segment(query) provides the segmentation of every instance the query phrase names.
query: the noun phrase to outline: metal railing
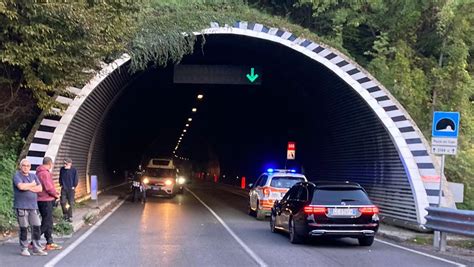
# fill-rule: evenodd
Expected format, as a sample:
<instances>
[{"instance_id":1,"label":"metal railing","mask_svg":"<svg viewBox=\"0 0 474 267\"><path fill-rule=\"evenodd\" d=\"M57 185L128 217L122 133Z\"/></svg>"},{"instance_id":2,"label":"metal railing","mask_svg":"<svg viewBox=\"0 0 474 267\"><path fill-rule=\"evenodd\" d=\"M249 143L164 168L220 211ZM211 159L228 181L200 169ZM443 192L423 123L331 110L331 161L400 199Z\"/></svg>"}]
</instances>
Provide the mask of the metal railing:
<instances>
[{"instance_id":1,"label":"metal railing","mask_svg":"<svg viewBox=\"0 0 474 267\"><path fill-rule=\"evenodd\" d=\"M436 233L432 244L443 252L446 248L446 233L450 233L467 236L474 237L474 211L466 210L458 210L449 208L435 207L429 207L425 209L428 211L428 215L426 217L427 222L426 222L425 226L430 229L440 232L439 236Z\"/></svg>"}]
</instances>

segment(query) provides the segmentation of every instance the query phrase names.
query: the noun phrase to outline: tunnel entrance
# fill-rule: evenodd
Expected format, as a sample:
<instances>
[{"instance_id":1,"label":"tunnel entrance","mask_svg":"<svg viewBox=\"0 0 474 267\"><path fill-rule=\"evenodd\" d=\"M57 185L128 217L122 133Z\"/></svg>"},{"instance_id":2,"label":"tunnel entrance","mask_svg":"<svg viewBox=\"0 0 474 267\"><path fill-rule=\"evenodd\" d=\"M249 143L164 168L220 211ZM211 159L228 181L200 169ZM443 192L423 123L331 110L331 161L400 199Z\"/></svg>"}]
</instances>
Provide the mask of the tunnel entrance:
<instances>
[{"instance_id":1,"label":"tunnel entrance","mask_svg":"<svg viewBox=\"0 0 474 267\"><path fill-rule=\"evenodd\" d=\"M421 180L436 173L421 136L407 114L385 90L353 62L330 49L306 40L301 40L288 33L247 24L237 24L232 32L224 28L218 35L214 28L208 32L204 47L198 40L193 54L182 59L181 65L199 65L258 66L261 84L234 84L174 83L174 66L155 68L131 75L126 70L129 59L125 57L94 85L85 86L89 91L86 99L82 99L61 131L56 132L69 112L56 120L47 117L41 120L48 124L36 132L48 130L52 133L44 154L56 150L56 160L66 157L78 158L76 166L83 181L81 191L84 196L88 190L87 177L92 174L102 177L101 185L114 184L114 175L126 169L134 169L145 156L171 156L174 150L178 157L188 158L196 162L218 161L220 175L256 177L268 166L281 168L284 164L304 170L309 180L345 180L358 182L365 187L375 204L379 205L386 220L418 227L424 223L424 207L434 200L436 182ZM287 141L297 142L296 161L285 162ZM28 153L31 158L40 156L31 152L38 148L33 140ZM267 39L251 36L255 31L269 35ZM178 147L176 146L183 130L187 130ZM199 93L205 95L202 100L195 99ZM191 108L198 108L194 114ZM276 42L277 37L283 41Z\"/></svg>"}]
</instances>

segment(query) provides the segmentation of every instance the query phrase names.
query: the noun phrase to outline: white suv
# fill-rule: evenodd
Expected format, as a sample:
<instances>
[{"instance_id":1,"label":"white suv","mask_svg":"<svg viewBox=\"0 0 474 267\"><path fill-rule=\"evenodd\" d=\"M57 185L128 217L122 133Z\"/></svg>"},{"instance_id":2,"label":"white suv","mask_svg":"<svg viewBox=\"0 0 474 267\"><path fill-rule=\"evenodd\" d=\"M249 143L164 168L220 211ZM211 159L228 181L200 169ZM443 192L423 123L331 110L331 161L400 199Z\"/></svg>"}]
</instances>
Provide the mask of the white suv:
<instances>
[{"instance_id":1,"label":"white suv","mask_svg":"<svg viewBox=\"0 0 474 267\"><path fill-rule=\"evenodd\" d=\"M299 182L306 182L307 180L303 174L296 173L296 170L276 169L268 169L266 173L261 174L254 184L249 184L250 189L249 196L249 214L256 216L257 219L261 220L265 218L265 216L269 216L275 200L281 200L287 191L295 184Z\"/></svg>"}]
</instances>

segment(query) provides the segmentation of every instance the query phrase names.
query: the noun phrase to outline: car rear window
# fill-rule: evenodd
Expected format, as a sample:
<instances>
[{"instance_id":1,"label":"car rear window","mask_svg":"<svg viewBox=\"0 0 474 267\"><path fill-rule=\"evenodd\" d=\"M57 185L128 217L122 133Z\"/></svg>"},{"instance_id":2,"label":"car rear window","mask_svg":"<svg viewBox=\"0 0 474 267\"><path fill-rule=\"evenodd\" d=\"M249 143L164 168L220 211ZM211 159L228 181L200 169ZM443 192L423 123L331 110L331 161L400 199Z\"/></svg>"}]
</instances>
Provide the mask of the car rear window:
<instances>
[{"instance_id":1,"label":"car rear window","mask_svg":"<svg viewBox=\"0 0 474 267\"><path fill-rule=\"evenodd\" d=\"M290 188L295 184L299 182L303 182L304 180L304 178L300 177L290 177L282 176L280 177L276 176L278 177L273 177L270 184L271 187L280 188Z\"/></svg>"},{"instance_id":2,"label":"car rear window","mask_svg":"<svg viewBox=\"0 0 474 267\"><path fill-rule=\"evenodd\" d=\"M340 205L343 201L347 205L370 205L371 202L365 192L360 189L316 189L313 195L312 204L315 205Z\"/></svg>"}]
</instances>

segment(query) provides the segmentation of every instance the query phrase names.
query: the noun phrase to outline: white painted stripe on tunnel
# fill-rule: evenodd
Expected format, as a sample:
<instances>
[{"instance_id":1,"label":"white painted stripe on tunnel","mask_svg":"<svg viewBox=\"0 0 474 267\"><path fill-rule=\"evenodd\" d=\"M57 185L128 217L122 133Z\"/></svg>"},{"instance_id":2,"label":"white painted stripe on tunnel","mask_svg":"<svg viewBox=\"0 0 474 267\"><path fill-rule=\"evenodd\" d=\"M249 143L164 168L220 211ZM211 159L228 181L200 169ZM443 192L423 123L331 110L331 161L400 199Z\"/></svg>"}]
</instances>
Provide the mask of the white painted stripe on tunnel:
<instances>
[{"instance_id":1,"label":"white painted stripe on tunnel","mask_svg":"<svg viewBox=\"0 0 474 267\"><path fill-rule=\"evenodd\" d=\"M70 253L79 245L90 235L103 223L125 202L125 200L123 200L106 215L101 219L86 232L76 240L64 250L44 265L46 267L52 267L54 266L65 257Z\"/></svg>"},{"instance_id":2,"label":"white painted stripe on tunnel","mask_svg":"<svg viewBox=\"0 0 474 267\"><path fill-rule=\"evenodd\" d=\"M40 125L52 127L57 127L57 126L59 123L59 121L47 119L43 119L40 124Z\"/></svg>"},{"instance_id":3,"label":"white painted stripe on tunnel","mask_svg":"<svg viewBox=\"0 0 474 267\"><path fill-rule=\"evenodd\" d=\"M268 34L272 35L276 35L276 33L277 33L279 29L277 28L270 28L268 32Z\"/></svg>"},{"instance_id":4,"label":"white painted stripe on tunnel","mask_svg":"<svg viewBox=\"0 0 474 267\"><path fill-rule=\"evenodd\" d=\"M402 133L402 136L406 139L413 139L420 138L420 136L415 132L404 132L406 133Z\"/></svg>"},{"instance_id":5,"label":"white painted stripe on tunnel","mask_svg":"<svg viewBox=\"0 0 474 267\"><path fill-rule=\"evenodd\" d=\"M398 109L396 110L386 112L389 117L393 118L393 117L405 115L403 112Z\"/></svg>"},{"instance_id":6,"label":"white painted stripe on tunnel","mask_svg":"<svg viewBox=\"0 0 474 267\"><path fill-rule=\"evenodd\" d=\"M239 28L242 29L247 29L248 23L249 22L241 21L243 22L239 22Z\"/></svg>"},{"instance_id":7,"label":"white painted stripe on tunnel","mask_svg":"<svg viewBox=\"0 0 474 267\"><path fill-rule=\"evenodd\" d=\"M306 47L306 49L310 50L311 51L318 47L319 45L313 42L311 44Z\"/></svg>"},{"instance_id":8,"label":"white painted stripe on tunnel","mask_svg":"<svg viewBox=\"0 0 474 267\"><path fill-rule=\"evenodd\" d=\"M184 188L193 195L203 206L207 208L210 212L223 226L229 233L245 251L250 256L251 256L254 261L260 266L268 266L256 253L247 246L219 216L193 192L188 188Z\"/></svg>"},{"instance_id":9,"label":"white painted stripe on tunnel","mask_svg":"<svg viewBox=\"0 0 474 267\"><path fill-rule=\"evenodd\" d=\"M281 38L286 39L287 39L293 34L291 32L287 32L285 31L281 37Z\"/></svg>"},{"instance_id":10,"label":"white painted stripe on tunnel","mask_svg":"<svg viewBox=\"0 0 474 267\"><path fill-rule=\"evenodd\" d=\"M254 29L254 31L262 32L263 26L262 24L255 24Z\"/></svg>"},{"instance_id":11,"label":"white painted stripe on tunnel","mask_svg":"<svg viewBox=\"0 0 474 267\"><path fill-rule=\"evenodd\" d=\"M377 86L379 86L379 84L377 84L377 83L373 81L371 81L361 84L363 88L367 89L370 88Z\"/></svg>"},{"instance_id":12,"label":"white painted stripe on tunnel","mask_svg":"<svg viewBox=\"0 0 474 267\"><path fill-rule=\"evenodd\" d=\"M394 106L395 105L393 101L391 100L384 100L386 101L382 101L378 102L381 107L383 107Z\"/></svg>"},{"instance_id":13,"label":"white painted stripe on tunnel","mask_svg":"<svg viewBox=\"0 0 474 267\"><path fill-rule=\"evenodd\" d=\"M439 175L439 172L438 174L434 168L432 169L420 169L420 175L425 176L434 176Z\"/></svg>"},{"instance_id":14,"label":"white painted stripe on tunnel","mask_svg":"<svg viewBox=\"0 0 474 267\"><path fill-rule=\"evenodd\" d=\"M439 197L437 196L428 196L428 202L431 204L438 204L439 200ZM439 189L439 188L440 187L436 188Z\"/></svg>"},{"instance_id":15,"label":"white painted stripe on tunnel","mask_svg":"<svg viewBox=\"0 0 474 267\"><path fill-rule=\"evenodd\" d=\"M56 99L56 101L62 104L64 104L69 105L73 100L73 99L61 96L58 96Z\"/></svg>"},{"instance_id":16,"label":"white painted stripe on tunnel","mask_svg":"<svg viewBox=\"0 0 474 267\"><path fill-rule=\"evenodd\" d=\"M353 75L350 76L355 80L359 80L359 79L367 77L364 73L360 72L358 73L357 73Z\"/></svg>"},{"instance_id":17,"label":"white painted stripe on tunnel","mask_svg":"<svg viewBox=\"0 0 474 267\"><path fill-rule=\"evenodd\" d=\"M341 69L345 72L349 71L357 67L353 66L355 65L349 63L349 64L346 65L340 68Z\"/></svg>"},{"instance_id":18,"label":"white painted stripe on tunnel","mask_svg":"<svg viewBox=\"0 0 474 267\"><path fill-rule=\"evenodd\" d=\"M387 95L384 91L380 90L378 91L376 91L372 93L370 93L372 97L373 96L375 98L383 96L387 96Z\"/></svg>"},{"instance_id":19,"label":"white painted stripe on tunnel","mask_svg":"<svg viewBox=\"0 0 474 267\"><path fill-rule=\"evenodd\" d=\"M43 161L43 158L41 157L27 156L26 158L28 159L31 164L36 165L41 165Z\"/></svg>"},{"instance_id":20,"label":"white painted stripe on tunnel","mask_svg":"<svg viewBox=\"0 0 474 267\"><path fill-rule=\"evenodd\" d=\"M413 157L415 158L415 162L418 163L432 163L431 157L429 156L416 156L418 157Z\"/></svg>"},{"instance_id":21,"label":"white painted stripe on tunnel","mask_svg":"<svg viewBox=\"0 0 474 267\"><path fill-rule=\"evenodd\" d=\"M403 121L395 122L396 126L399 128L412 126L413 127L412 123L410 121L407 120Z\"/></svg>"},{"instance_id":22,"label":"white painted stripe on tunnel","mask_svg":"<svg viewBox=\"0 0 474 267\"><path fill-rule=\"evenodd\" d=\"M29 148L29 151L33 151L46 152L48 147L48 145L38 144L32 143Z\"/></svg>"},{"instance_id":23,"label":"white painted stripe on tunnel","mask_svg":"<svg viewBox=\"0 0 474 267\"><path fill-rule=\"evenodd\" d=\"M319 53L320 56L325 57L331 53L333 52L329 49L325 49L320 52Z\"/></svg>"},{"instance_id":24,"label":"white painted stripe on tunnel","mask_svg":"<svg viewBox=\"0 0 474 267\"><path fill-rule=\"evenodd\" d=\"M329 61L336 65L344 60L342 57L338 56L335 57Z\"/></svg>"},{"instance_id":25,"label":"white painted stripe on tunnel","mask_svg":"<svg viewBox=\"0 0 474 267\"><path fill-rule=\"evenodd\" d=\"M439 183L435 183L431 182L425 183L424 181L424 185L425 189L432 190L439 190Z\"/></svg>"},{"instance_id":26,"label":"white painted stripe on tunnel","mask_svg":"<svg viewBox=\"0 0 474 267\"><path fill-rule=\"evenodd\" d=\"M81 90L80 88L72 87L68 87L67 90L72 93L76 95L79 95L81 91Z\"/></svg>"},{"instance_id":27,"label":"white painted stripe on tunnel","mask_svg":"<svg viewBox=\"0 0 474 267\"><path fill-rule=\"evenodd\" d=\"M437 260L451 264L457 266L461 267L465 267L466 265L456 262L439 257L426 253L412 249L408 248L382 240L381 240L377 238L375 240L378 242L394 247L411 252L417 254L431 258Z\"/></svg>"},{"instance_id":28,"label":"white painted stripe on tunnel","mask_svg":"<svg viewBox=\"0 0 474 267\"><path fill-rule=\"evenodd\" d=\"M423 143L419 143L417 144L409 144L408 146L411 151L422 150L426 150L426 148L424 144Z\"/></svg>"},{"instance_id":29,"label":"white painted stripe on tunnel","mask_svg":"<svg viewBox=\"0 0 474 267\"><path fill-rule=\"evenodd\" d=\"M52 138L53 134L52 132L38 131L36 131L34 137L37 138L49 139L50 140Z\"/></svg>"}]
</instances>

